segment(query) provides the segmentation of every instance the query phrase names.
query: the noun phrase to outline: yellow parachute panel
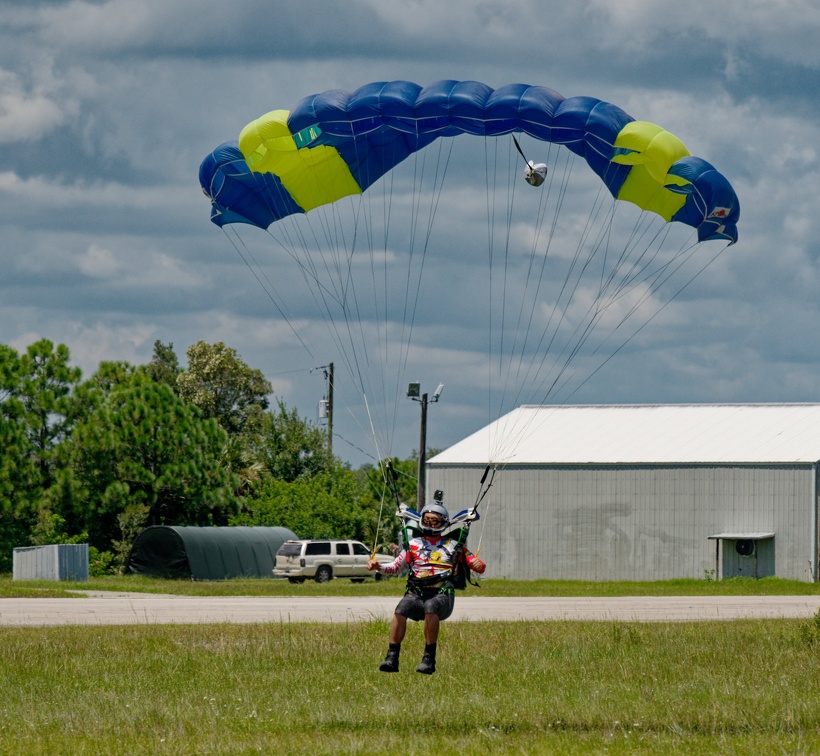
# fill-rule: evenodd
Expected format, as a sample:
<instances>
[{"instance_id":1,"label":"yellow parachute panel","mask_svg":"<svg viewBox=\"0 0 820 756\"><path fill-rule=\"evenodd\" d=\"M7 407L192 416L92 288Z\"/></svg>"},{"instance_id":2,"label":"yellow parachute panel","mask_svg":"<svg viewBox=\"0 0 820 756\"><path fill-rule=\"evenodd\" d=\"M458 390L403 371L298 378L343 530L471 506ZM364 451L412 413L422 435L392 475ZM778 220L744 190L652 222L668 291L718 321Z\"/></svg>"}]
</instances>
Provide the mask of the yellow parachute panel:
<instances>
[{"instance_id":1,"label":"yellow parachute panel","mask_svg":"<svg viewBox=\"0 0 820 756\"><path fill-rule=\"evenodd\" d=\"M276 175L296 203L306 212L318 206L329 203L348 195L361 193L361 189L353 177L348 166L335 148L321 145L299 149L287 124L290 111L277 109L266 114L248 124L240 133L239 148L250 168L256 173L268 173Z\"/></svg>"},{"instance_id":2,"label":"yellow parachute panel","mask_svg":"<svg viewBox=\"0 0 820 756\"><path fill-rule=\"evenodd\" d=\"M686 199L685 195L663 188L668 184L681 185L681 178L667 175L670 168L679 159L691 155L682 141L656 124L640 121L634 121L627 124L617 136L612 162L633 166L618 194L618 199L630 201L642 208L656 213L668 221L684 206Z\"/></svg>"}]
</instances>

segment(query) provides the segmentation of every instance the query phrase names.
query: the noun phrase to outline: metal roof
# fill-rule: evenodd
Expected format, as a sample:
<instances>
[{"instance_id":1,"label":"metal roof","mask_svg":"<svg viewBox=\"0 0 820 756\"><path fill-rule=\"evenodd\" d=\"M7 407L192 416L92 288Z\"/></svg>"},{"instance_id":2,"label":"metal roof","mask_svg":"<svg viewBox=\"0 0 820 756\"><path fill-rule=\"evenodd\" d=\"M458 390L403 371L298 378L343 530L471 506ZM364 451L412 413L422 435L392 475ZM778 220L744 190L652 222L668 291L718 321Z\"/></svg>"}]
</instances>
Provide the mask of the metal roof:
<instances>
[{"instance_id":1,"label":"metal roof","mask_svg":"<svg viewBox=\"0 0 820 756\"><path fill-rule=\"evenodd\" d=\"M723 463L812 463L820 460L820 404L794 403L788 404L630 405L521 406L429 460L429 464L485 464L489 462L514 464Z\"/></svg>"}]
</instances>

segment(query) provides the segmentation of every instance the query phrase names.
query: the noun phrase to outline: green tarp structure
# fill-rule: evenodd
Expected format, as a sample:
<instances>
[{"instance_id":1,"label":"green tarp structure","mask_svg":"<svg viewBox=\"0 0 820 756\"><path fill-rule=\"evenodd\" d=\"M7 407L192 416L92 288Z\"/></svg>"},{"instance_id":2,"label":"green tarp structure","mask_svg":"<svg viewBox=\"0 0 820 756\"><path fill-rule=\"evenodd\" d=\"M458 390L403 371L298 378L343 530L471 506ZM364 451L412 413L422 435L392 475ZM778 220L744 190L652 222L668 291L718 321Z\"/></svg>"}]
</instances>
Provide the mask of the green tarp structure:
<instances>
[{"instance_id":1,"label":"green tarp structure","mask_svg":"<svg viewBox=\"0 0 820 756\"><path fill-rule=\"evenodd\" d=\"M167 526L152 526L141 532L133 543L125 572L149 576L201 580L220 580L242 577L260 577L271 578L277 550L285 541L299 538L285 527L251 527L245 526L225 527Z\"/></svg>"}]
</instances>

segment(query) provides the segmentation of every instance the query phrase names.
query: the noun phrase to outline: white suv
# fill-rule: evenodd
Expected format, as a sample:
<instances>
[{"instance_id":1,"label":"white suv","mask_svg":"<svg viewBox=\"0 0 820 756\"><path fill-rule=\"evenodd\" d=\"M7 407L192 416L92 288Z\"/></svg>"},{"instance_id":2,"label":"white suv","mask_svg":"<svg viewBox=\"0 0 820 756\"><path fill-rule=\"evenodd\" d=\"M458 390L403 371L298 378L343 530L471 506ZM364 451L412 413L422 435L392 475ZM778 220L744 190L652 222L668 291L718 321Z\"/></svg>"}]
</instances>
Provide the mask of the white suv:
<instances>
[{"instance_id":1,"label":"white suv","mask_svg":"<svg viewBox=\"0 0 820 756\"><path fill-rule=\"evenodd\" d=\"M368 571L367 565L371 552L363 543L351 540L291 540L285 542L278 550L273 573L275 577L287 578L291 583L302 583L309 577L321 584L336 577L350 578L352 582L363 582L366 577L374 577L377 581L383 577L380 573ZM392 558L385 555L377 555L378 561L383 564L393 562Z\"/></svg>"}]
</instances>

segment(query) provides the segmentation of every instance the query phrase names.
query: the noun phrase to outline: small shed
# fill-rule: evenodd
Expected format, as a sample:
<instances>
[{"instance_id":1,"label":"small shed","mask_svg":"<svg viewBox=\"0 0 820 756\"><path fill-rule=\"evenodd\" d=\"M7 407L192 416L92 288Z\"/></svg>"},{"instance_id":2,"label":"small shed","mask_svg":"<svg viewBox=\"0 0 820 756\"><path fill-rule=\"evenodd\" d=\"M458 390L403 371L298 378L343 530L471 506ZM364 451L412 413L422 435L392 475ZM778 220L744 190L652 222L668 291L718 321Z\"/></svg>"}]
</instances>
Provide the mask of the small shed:
<instances>
[{"instance_id":1,"label":"small shed","mask_svg":"<svg viewBox=\"0 0 820 756\"><path fill-rule=\"evenodd\" d=\"M89 544L53 544L40 546L13 548L13 580L87 581L89 577Z\"/></svg>"},{"instance_id":2,"label":"small shed","mask_svg":"<svg viewBox=\"0 0 820 756\"><path fill-rule=\"evenodd\" d=\"M199 580L221 580L243 577L260 577L271 578L277 550L286 540L297 539L296 534L284 527L255 527L245 526L223 527L168 526L151 526L141 532L133 543L126 567L127 573L158 577Z\"/></svg>"}]
</instances>

